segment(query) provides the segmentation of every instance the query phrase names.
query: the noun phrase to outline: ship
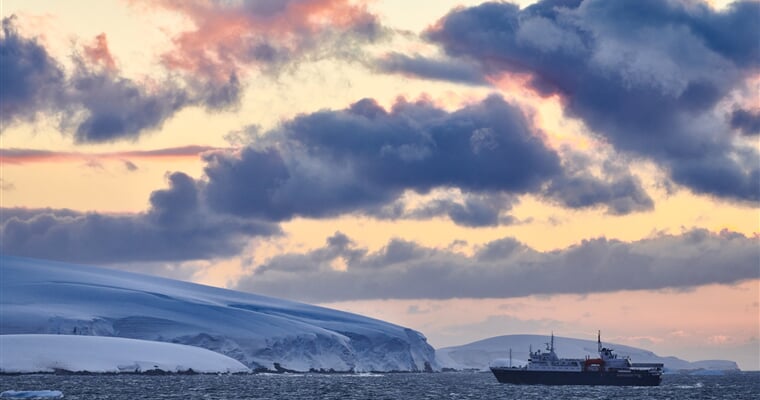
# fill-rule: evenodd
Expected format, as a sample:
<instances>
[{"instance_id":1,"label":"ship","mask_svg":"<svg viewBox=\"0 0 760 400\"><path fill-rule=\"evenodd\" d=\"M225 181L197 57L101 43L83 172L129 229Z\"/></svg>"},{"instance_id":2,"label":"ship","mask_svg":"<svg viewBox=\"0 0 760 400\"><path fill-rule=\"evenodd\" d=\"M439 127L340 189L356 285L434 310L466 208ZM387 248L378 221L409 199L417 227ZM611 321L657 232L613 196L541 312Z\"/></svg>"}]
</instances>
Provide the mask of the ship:
<instances>
[{"instance_id":1,"label":"ship","mask_svg":"<svg viewBox=\"0 0 760 400\"><path fill-rule=\"evenodd\" d=\"M546 351L538 350L534 352L531 347L527 366L515 367L511 365L511 351L509 365L491 365L490 369L500 383L531 385L600 385L623 386L658 386L662 381L663 363L632 363L629 357L618 357L611 348L603 347L601 341L601 333L598 331L598 357L589 357L578 359L567 359L559 358L555 352L554 343L554 335L552 331L550 340L546 345Z\"/></svg>"}]
</instances>

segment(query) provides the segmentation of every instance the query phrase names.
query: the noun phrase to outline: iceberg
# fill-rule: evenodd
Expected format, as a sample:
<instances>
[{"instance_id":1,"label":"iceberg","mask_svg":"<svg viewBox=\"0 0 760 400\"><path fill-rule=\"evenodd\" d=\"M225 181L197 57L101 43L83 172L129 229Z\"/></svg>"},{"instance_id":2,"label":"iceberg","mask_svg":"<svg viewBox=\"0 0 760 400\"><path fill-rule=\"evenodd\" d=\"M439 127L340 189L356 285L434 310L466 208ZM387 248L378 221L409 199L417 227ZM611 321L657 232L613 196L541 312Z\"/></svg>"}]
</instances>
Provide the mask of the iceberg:
<instances>
[{"instance_id":1,"label":"iceberg","mask_svg":"<svg viewBox=\"0 0 760 400\"><path fill-rule=\"evenodd\" d=\"M330 372L421 371L437 369L434 350L422 334L411 329L351 313L280 299L111 269L7 256L3 255L0 260L0 312L3 316L0 326L0 335L39 334L115 337L181 344L204 348L237 360L253 371L319 371Z\"/></svg>"},{"instance_id":2,"label":"iceberg","mask_svg":"<svg viewBox=\"0 0 760 400\"><path fill-rule=\"evenodd\" d=\"M151 341L110 337L59 335L26 335L0 335L0 373L68 372L121 373L127 372L138 373L153 371L171 372L224 373L250 372L249 368L238 361L226 356L202 348L184 345Z\"/></svg>"}]
</instances>

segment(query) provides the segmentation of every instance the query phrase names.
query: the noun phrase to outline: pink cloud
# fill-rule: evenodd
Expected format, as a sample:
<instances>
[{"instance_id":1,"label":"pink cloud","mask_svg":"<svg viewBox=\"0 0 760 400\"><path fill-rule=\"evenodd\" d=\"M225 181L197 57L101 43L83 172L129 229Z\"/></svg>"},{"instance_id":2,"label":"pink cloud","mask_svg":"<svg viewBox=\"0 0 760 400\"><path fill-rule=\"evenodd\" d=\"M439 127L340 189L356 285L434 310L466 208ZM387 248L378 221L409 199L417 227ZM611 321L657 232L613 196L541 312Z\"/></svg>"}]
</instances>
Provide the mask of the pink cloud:
<instances>
[{"instance_id":1,"label":"pink cloud","mask_svg":"<svg viewBox=\"0 0 760 400\"><path fill-rule=\"evenodd\" d=\"M110 71L116 71L116 64L109 50L106 34L102 33L97 35L91 45L85 45L83 50L86 58L89 61L93 64L97 64L101 65Z\"/></svg>"},{"instance_id":2,"label":"pink cloud","mask_svg":"<svg viewBox=\"0 0 760 400\"><path fill-rule=\"evenodd\" d=\"M169 159L198 158L201 154L211 151L220 150L220 148L206 146L192 145L188 146L150 150L95 153L71 152L63 152L43 150L11 148L7 149L0 149L0 163L19 165L34 163L51 162L68 162L85 160L88 166L92 166L100 160L105 160L114 159L124 161L124 159Z\"/></svg>"},{"instance_id":3,"label":"pink cloud","mask_svg":"<svg viewBox=\"0 0 760 400\"><path fill-rule=\"evenodd\" d=\"M708 342L715 345L724 344L729 342L733 340L732 339L731 337L726 335L713 335L708 338Z\"/></svg>"},{"instance_id":4,"label":"pink cloud","mask_svg":"<svg viewBox=\"0 0 760 400\"><path fill-rule=\"evenodd\" d=\"M176 49L162 56L163 63L169 68L188 72L220 82L227 80L230 76L239 74L246 67L252 65L268 65L290 60L333 39L352 35L371 39L375 34L378 26L376 17L368 12L365 5L347 0L286 0L275 2L256 1L221 5L212 1L189 2L174 0L162 0L151 4L184 15L192 22L195 28L181 33L173 39Z\"/></svg>"}]
</instances>

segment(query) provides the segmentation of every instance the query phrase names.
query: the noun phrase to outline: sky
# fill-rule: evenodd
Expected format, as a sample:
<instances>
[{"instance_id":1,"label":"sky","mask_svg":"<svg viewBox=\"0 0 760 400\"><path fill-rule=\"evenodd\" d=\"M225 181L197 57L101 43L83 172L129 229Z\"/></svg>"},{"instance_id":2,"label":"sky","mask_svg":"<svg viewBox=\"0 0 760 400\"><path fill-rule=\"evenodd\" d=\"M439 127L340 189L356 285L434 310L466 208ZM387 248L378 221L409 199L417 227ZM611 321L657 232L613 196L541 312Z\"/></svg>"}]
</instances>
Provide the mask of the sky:
<instances>
[{"instance_id":1,"label":"sky","mask_svg":"<svg viewBox=\"0 0 760 400\"><path fill-rule=\"evenodd\" d=\"M731 359L747 370L760 370L760 5L757 1L641 0L557 0L502 2L471 0L341 0L161 1L114 0L74 2L3 0L0 45L0 251L6 254L103 266L296 300L363 314L418 329L438 348L505 334L546 334L591 339L599 329L604 339L690 360Z\"/></svg>"}]
</instances>

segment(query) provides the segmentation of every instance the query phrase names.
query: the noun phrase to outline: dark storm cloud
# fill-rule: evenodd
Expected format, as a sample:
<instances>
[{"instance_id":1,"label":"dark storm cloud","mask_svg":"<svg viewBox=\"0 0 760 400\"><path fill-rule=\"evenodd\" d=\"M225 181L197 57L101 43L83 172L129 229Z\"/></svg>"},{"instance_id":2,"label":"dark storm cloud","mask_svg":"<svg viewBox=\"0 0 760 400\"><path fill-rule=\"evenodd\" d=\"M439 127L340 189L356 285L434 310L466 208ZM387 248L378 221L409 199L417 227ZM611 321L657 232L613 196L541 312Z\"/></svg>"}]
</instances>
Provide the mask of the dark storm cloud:
<instances>
[{"instance_id":1,"label":"dark storm cloud","mask_svg":"<svg viewBox=\"0 0 760 400\"><path fill-rule=\"evenodd\" d=\"M199 183L183 173L175 173L169 176L170 185L168 189L154 191L150 198L151 208L144 214L122 214L82 213L69 210L42 209L38 210L18 209L2 209L2 224L0 250L5 254L75 262L116 263L150 261L180 261L237 255L251 236L276 234L280 230L275 226L255 221L221 216L208 212L203 205L199 195Z\"/></svg>"},{"instance_id":2,"label":"dark storm cloud","mask_svg":"<svg viewBox=\"0 0 760 400\"><path fill-rule=\"evenodd\" d=\"M441 80L463 83L473 85L489 85L483 73L475 64L465 62L461 60L438 60L429 58L416 54L412 57L394 52L374 61L374 65L379 71L390 73L400 73L426 79Z\"/></svg>"},{"instance_id":3,"label":"dark storm cloud","mask_svg":"<svg viewBox=\"0 0 760 400\"><path fill-rule=\"evenodd\" d=\"M652 0L590 0L586 1L543 1L522 10L509 3L486 3L479 6L454 10L427 32L426 37L442 46L448 56L478 63L487 74L497 78L504 73L524 73L530 77L530 85L543 95L558 94L564 99L565 113L580 118L595 132L605 137L616 149L655 160L667 170L673 180L698 192L739 200L760 201L760 158L756 150L736 146L726 132L729 128L718 105L731 91L746 85L746 79L760 69L759 23L760 2L736 2L723 11L716 11L702 3Z\"/></svg>"},{"instance_id":4,"label":"dark storm cloud","mask_svg":"<svg viewBox=\"0 0 760 400\"><path fill-rule=\"evenodd\" d=\"M692 230L679 235L661 235L631 243L599 238L563 249L544 253L530 248L510 238L489 243L471 257L447 251L423 247L413 242L394 240L374 254L350 245L337 250L330 245L304 254L289 254L277 256L239 281L236 289L305 301L318 302L392 298L423 299L514 297L533 295L578 294L632 290L650 290L666 288L687 288L707 284L730 284L760 277L757 267L760 251L757 239L730 232L716 234L701 230ZM333 269L332 263L342 257L348 268L344 271Z\"/></svg>"},{"instance_id":5,"label":"dark storm cloud","mask_svg":"<svg viewBox=\"0 0 760 400\"><path fill-rule=\"evenodd\" d=\"M300 115L238 153L218 152L206 154L208 184L205 191L209 204L219 212L281 221L297 216L322 217L350 213L363 213L388 217L449 215L455 222L470 226L494 225L505 221L499 212L509 209L514 201L505 196L541 192L548 183L567 179L557 153L545 145L521 112L498 96L491 96L483 101L452 112L445 111L424 100L414 102L398 101L389 112L370 99L364 99L343 110ZM569 206L584 207L611 204L621 196L646 203L651 202L634 180L625 185L605 182L591 176L582 175L591 182L585 189L604 192L589 194L585 202ZM418 210L407 210L391 207L407 189L422 194L438 188L456 188L465 195L464 203L445 200L430 204ZM635 204L626 207L631 210L647 209ZM622 206L613 205L620 214L626 211Z\"/></svg>"},{"instance_id":6,"label":"dark storm cloud","mask_svg":"<svg viewBox=\"0 0 760 400\"><path fill-rule=\"evenodd\" d=\"M737 109L732 112L730 119L730 123L733 128L748 136L756 135L760 135L760 111L753 112L748 110L741 109Z\"/></svg>"}]
</instances>

